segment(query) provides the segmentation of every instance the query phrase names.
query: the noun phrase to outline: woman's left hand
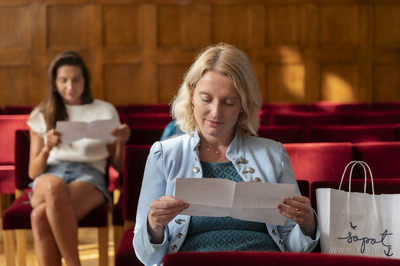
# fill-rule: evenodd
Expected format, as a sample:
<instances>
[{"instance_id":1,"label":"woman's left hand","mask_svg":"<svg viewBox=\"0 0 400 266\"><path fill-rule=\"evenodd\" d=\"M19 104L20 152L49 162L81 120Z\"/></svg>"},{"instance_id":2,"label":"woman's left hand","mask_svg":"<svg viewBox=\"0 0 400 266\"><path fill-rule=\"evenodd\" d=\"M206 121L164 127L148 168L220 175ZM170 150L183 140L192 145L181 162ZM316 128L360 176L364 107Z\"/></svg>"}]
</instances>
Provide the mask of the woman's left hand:
<instances>
[{"instance_id":1,"label":"woman's left hand","mask_svg":"<svg viewBox=\"0 0 400 266\"><path fill-rule=\"evenodd\" d=\"M292 199L288 198L283 199L282 204L279 204L278 208L281 214L297 223L303 229L305 234L311 237L315 236L316 224L315 215L308 198L303 196L295 195Z\"/></svg>"},{"instance_id":2,"label":"woman's left hand","mask_svg":"<svg viewBox=\"0 0 400 266\"><path fill-rule=\"evenodd\" d=\"M125 143L129 140L130 136L130 129L128 125L126 124L122 124L122 125L113 130L111 134L117 138L117 142L124 143Z\"/></svg>"}]
</instances>

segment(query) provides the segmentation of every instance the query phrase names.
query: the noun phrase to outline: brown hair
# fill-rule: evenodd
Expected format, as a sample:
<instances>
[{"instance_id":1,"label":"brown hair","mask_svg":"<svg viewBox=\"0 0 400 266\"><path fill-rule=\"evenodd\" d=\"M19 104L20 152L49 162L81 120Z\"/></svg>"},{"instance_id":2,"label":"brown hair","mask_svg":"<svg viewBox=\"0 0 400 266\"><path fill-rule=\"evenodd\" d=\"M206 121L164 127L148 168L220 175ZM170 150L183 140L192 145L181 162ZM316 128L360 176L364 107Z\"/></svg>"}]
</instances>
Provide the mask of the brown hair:
<instances>
[{"instance_id":1,"label":"brown hair","mask_svg":"<svg viewBox=\"0 0 400 266\"><path fill-rule=\"evenodd\" d=\"M48 72L48 79L47 92L45 100L39 105L40 110L44 115L46 123L47 131L55 127L57 121L64 121L68 119L68 116L64 102L62 98L59 94L57 89L56 84L57 73L59 68L66 65L71 66L76 66L80 67L82 74L84 78L84 90L81 96L81 100L82 104L85 104L93 102L90 91L90 75L88 69L80 55L74 51L65 51L60 53L54 58L49 67Z\"/></svg>"}]
</instances>

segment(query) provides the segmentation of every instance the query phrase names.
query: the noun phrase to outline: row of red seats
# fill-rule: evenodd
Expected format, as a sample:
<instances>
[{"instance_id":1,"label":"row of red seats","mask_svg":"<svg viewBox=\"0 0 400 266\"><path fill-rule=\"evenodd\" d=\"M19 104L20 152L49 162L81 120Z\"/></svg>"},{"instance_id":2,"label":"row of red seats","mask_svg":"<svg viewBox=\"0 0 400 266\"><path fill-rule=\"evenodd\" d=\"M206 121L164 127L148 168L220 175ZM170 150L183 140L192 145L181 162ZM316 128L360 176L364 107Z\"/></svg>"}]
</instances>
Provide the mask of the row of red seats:
<instances>
[{"instance_id":1,"label":"row of red seats","mask_svg":"<svg viewBox=\"0 0 400 266\"><path fill-rule=\"evenodd\" d=\"M259 136L273 139L285 143L318 142L340 142L347 141L351 142L392 141L396 141L400 140L400 124L394 124L392 125L365 125L311 126L305 129L297 125L261 126L258 132ZM2 115L0 118L0 132L2 132L2 138L0 138L0 146L2 150L0 154L0 194L13 194L14 190L13 182L14 170L14 132L18 129L27 129L26 120L28 115ZM159 140L166 124L171 121L171 117L166 113L161 114L157 113L152 114L144 113L142 117L140 114L132 114L128 116L131 127L131 137L128 144L134 145L150 145ZM110 173L111 180L110 181L110 190L113 191L118 185L117 174ZM151 115L157 122L146 124L150 120ZM141 118L144 125L134 126L142 123Z\"/></svg>"},{"instance_id":2,"label":"row of red seats","mask_svg":"<svg viewBox=\"0 0 400 266\"><path fill-rule=\"evenodd\" d=\"M294 125L282 126L261 126L258 131L259 137L269 138L284 143L295 143L318 142L365 142L388 141L400 141L400 124L394 124L392 125L348 125L326 126L311 126L304 130L299 126ZM146 125L144 126L131 126L131 137L127 144L136 145L150 145L160 139L165 127L164 125Z\"/></svg>"},{"instance_id":3,"label":"row of red seats","mask_svg":"<svg viewBox=\"0 0 400 266\"><path fill-rule=\"evenodd\" d=\"M262 110L260 113L260 125L298 125L302 126L317 125L351 125L374 124L389 124L400 123L400 110L384 111L351 111L345 112L339 111L331 112L309 111L274 111Z\"/></svg>"},{"instance_id":4,"label":"row of red seats","mask_svg":"<svg viewBox=\"0 0 400 266\"><path fill-rule=\"evenodd\" d=\"M304 127L297 125L264 125L259 128L258 135L261 137L269 138L284 143L295 143L318 142L360 142L383 141L400 141L400 124L377 124L375 125L316 125Z\"/></svg>"},{"instance_id":5,"label":"row of red seats","mask_svg":"<svg viewBox=\"0 0 400 266\"><path fill-rule=\"evenodd\" d=\"M342 142L340 143L296 143L284 144L290 158L291 164L302 194L309 197L313 207L317 210L315 190L321 187L329 187L338 189L344 168L351 160L362 160L368 163L372 170L374 176L375 190L376 194L400 193L400 174L398 170L398 163L400 159L400 142L381 142L359 143ZM126 147L126 160L123 178L123 192L119 203L114 207L115 225L125 224L125 231L121 238L118 250L115 256L116 266L123 265L141 265L132 251L133 228L146 158L149 152L150 146L130 145ZM357 166L353 174L352 191L362 192L364 188L364 175ZM186 266L195 262L194 257L185 257ZM348 190L348 181L343 184L343 189ZM342 261L346 263L354 262L349 258ZM307 261L312 262L315 257L311 257Z\"/></svg>"},{"instance_id":6,"label":"row of red seats","mask_svg":"<svg viewBox=\"0 0 400 266\"><path fill-rule=\"evenodd\" d=\"M317 101L310 104L295 103L285 102L275 102L265 103L261 106L263 110L274 111L319 111L334 112L339 111L343 112L354 111L361 111L374 110L378 111L387 110L400 110L400 101L384 101L368 103L363 101L344 102L326 101Z\"/></svg>"},{"instance_id":7,"label":"row of red seats","mask_svg":"<svg viewBox=\"0 0 400 266\"><path fill-rule=\"evenodd\" d=\"M400 124L396 124L394 125L362 125L316 126L310 126L304 134L299 126L261 126L258 132L259 137L269 138L284 143L296 143L319 142L354 142L352 143L363 142L390 141L400 141ZM156 126L131 126L131 137L127 144L136 145L150 145L160 139L165 127L161 124Z\"/></svg>"},{"instance_id":8,"label":"row of red seats","mask_svg":"<svg viewBox=\"0 0 400 266\"><path fill-rule=\"evenodd\" d=\"M400 176L397 170L397 163L400 158L400 142L376 142L374 143L306 143L284 144L290 158L294 173L298 181L302 194L310 197L314 208L316 208L314 192L316 188L328 186L337 188L341 174L346 164L352 160L362 160L367 162L373 171L375 179L375 193L400 193ZM114 208L113 222L115 226L122 226L122 223L133 225L136 213L137 204L145 162L150 146L141 146L129 145L126 149L126 159L123 177L123 188L121 200ZM26 131L16 131L20 138L14 143L18 146L19 153L23 158L16 163L17 175L21 175L21 171L25 171L25 179L29 181L27 174L28 153L25 153L30 144L23 141L29 139ZM135 259L132 252L132 226L115 244L122 243L117 253L116 260L124 260L121 258ZM29 227L27 220L18 216L18 224L3 218L3 229L8 230L14 229L19 226ZM357 170L354 177L355 190L361 189L362 177ZM19 202L23 208L18 210L17 214L25 214L29 205ZM21 189L26 188L26 184L17 183L17 187ZM92 221L88 225L99 224ZM99 215L105 214L103 210ZM125 245L127 240L130 245ZM100 227L108 226L104 224Z\"/></svg>"}]
</instances>

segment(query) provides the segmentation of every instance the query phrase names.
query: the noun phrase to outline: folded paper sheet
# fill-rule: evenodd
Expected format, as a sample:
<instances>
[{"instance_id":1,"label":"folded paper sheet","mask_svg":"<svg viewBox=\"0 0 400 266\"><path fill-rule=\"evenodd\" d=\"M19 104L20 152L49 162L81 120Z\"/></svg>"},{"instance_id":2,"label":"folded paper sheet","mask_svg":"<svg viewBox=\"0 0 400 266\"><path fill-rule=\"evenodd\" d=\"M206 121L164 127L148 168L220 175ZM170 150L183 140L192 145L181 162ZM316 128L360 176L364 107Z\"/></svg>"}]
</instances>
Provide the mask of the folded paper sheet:
<instances>
[{"instance_id":1,"label":"folded paper sheet","mask_svg":"<svg viewBox=\"0 0 400 266\"><path fill-rule=\"evenodd\" d=\"M86 122L76 122L62 121L58 121L56 125L56 130L61 133L61 146L67 145L72 142L81 139L85 138L106 139L110 139L114 137L110 134L119 124L118 119L111 119L107 120L96 120L88 123Z\"/></svg>"},{"instance_id":2,"label":"folded paper sheet","mask_svg":"<svg viewBox=\"0 0 400 266\"><path fill-rule=\"evenodd\" d=\"M294 196L296 185L292 184L261 183L257 182L235 182L230 180L217 178L178 178L176 181L176 190L175 197L182 200L190 205L188 209L184 210L181 214L200 216L222 217L229 216L239 219L281 225L285 224L286 218L279 213L278 206L282 201L283 198L291 198Z\"/></svg>"}]
</instances>

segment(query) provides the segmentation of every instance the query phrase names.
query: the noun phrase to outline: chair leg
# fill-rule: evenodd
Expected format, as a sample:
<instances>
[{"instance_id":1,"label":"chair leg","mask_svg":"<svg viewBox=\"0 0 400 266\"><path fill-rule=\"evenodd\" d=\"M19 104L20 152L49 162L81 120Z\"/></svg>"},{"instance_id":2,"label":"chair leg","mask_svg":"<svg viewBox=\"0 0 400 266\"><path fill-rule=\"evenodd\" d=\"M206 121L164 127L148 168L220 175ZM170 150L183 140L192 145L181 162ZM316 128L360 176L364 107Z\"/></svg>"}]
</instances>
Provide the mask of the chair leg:
<instances>
[{"instance_id":1,"label":"chair leg","mask_svg":"<svg viewBox=\"0 0 400 266\"><path fill-rule=\"evenodd\" d=\"M3 230L4 243L4 247L6 264L8 266L15 266L15 239L14 230Z\"/></svg>"},{"instance_id":2,"label":"chair leg","mask_svg":"<svg viewBox=\"0 0 400 266\"><path fill-rule=\"evenodd\" d=\"M16 229L17 245L17 249L18 265L20 266L24 266L26 265L26 261L27 241L27 234L26 229L18 229L17 231Z\"/></svg>"},{"instance_id":3,"label":"chair leg","mask_svg":"<svg viewBox=\"0 0 400 266\"><path fill-rule=\"evenodd\" d=\"M113 226L114 240L114 253L117 254L118 249L124 233L124 226L120 225L115 225Z\"/></svg>"},{"instance_id":4,"label":"chair leg","mask_svg":"<svg viewBox=\"0 0 400 266\"><path fill-rule=\"evenodd\" d=\"M108 227L99 227L98 230L99 251L99 265L102 266L107 266L108 264Z\"/></svg>"},{"instance_id":5,"label":"chair leg","mask_svg":"<svg viewBox=\"0 0 400 266\"><path fill-rule=\"evenodd\" d=\"M1 206L0 213L0 214L2 218L4 212L7 207L11 205L12 201L12 195L4 194L0 194L0 208Z\"/></svg>"}]
</instances>

